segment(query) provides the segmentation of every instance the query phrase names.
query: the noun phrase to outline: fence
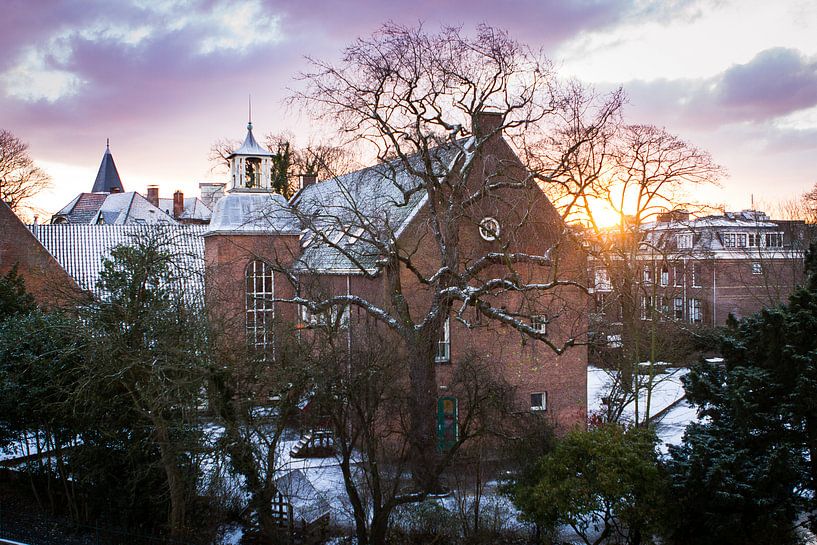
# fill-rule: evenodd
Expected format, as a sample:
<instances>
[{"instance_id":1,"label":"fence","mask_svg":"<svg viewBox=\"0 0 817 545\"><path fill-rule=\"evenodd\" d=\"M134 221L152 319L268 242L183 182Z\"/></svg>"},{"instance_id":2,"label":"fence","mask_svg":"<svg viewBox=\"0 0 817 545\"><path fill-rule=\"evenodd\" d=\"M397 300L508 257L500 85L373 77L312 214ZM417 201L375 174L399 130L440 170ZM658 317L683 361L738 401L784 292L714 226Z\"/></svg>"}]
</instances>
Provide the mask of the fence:
<instances>
[{"instance_id":1,"label":"fence","mask_svg":"<svg viewBox=\"0 0 817 545\"><path fill-rule=\"evenodd\" d=\"M0 504L0 540L4 538L32 545L196 545L190 542L179 541L162 536L154 536L129 532L125 530L102 526L95 526L75 523L66 518L37 513L14 510Z\"/></svg>"}]
</instances>

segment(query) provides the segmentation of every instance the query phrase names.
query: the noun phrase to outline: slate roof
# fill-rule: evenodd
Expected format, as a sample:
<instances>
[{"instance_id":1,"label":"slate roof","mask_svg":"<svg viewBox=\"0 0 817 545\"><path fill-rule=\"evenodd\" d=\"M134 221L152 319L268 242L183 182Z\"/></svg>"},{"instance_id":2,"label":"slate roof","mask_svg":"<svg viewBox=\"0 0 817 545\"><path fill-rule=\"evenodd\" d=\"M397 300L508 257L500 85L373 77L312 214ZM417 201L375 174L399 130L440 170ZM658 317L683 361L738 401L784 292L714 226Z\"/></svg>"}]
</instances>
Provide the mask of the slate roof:
<instances>
[{"instance_id":1,"label":"slate roof","mask_svg":"<svg viewBox=\"0 0 817 545\"><path fill-rule=\"evenodd\" d=\"M125 192L117 170L109 147L106 147L92 190L93 193L102 192L108 193Z\"/></svg>"},{"instance_id":2,"label":"slate roof","mask_svg":"<svg viewBox=\"0 0 817 545\"><path fill-rule=\"evenodd\" d=\"M293 198L292 205L305 224L316 229L305 229L303 239L304 249L296 269L323 272L350 273L359 272L358 264L370 271L376 270L380 255L370 238L372 233L380 233L385 240L399 234L425 202L426 191L415 191L421 181L406 170L399 159L391 162L379 164L342 176L307 186ZM458 147L439 147L432 152L433 159L432 168L439 174L445 173L456 156ZM420 158L416 156L410 159L413 168L421 170ZM320 231L333 244L328 244L315 230ZM340 246L343 251L333 246Z\"/></svg>"},{"instance_id":3,"label":"slate roof","mask_svg":"<svg viewBox=\"0 0 817 545\"><path fill-rule=\"evenodd\" d=\"M93 220L108 195L104 193L80 193L71 201L53 216L52 223L58 218L63 219L69 222L78 224L89 223Z\"/></svg>"},{"instance_id":4,"label":"slate roof","mask_svg":"<svg viewBox=\"0 0 817 545\"><path fill-rule=\"evenodd\" d=\"M207 228L203 225L86 225L65 224L61 225L30 225L29 229L43 246L76 281L81 288L101 297L105 296L97 286L104 259L111 257L111 250L118 246L131 244L136 237L150 235L159 236L169 252L174 256L179 275L184 280L181 288L192 304L203 304L204 276L204 240L202 236Z\"/></svg>"}]
</instances>

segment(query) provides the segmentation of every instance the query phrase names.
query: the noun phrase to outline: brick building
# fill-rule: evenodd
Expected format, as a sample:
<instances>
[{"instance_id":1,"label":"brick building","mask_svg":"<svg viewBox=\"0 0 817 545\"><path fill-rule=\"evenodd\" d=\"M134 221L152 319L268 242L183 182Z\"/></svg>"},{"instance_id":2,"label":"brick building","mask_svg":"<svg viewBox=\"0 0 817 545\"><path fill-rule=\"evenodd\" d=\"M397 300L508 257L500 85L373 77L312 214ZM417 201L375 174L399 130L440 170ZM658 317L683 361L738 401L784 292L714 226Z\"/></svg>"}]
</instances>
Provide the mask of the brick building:
<instances>
[{"instance_id":1,"label":"brick building","mask_svg":"<svg viewBox=\"0 0 817 545\"><path fill-rule=\"evenodd\" d=\"M210 311L238 340L246 337L258 350L270 350L276 341L275 327L307 329L316 324L335 322L342 326L349 348L388 320L374 317L376 311L350 300L363 301L391 312L389 290L396 275L415 324L422 323L423 311L433 304L434 291L417 278L432 278L441 260L429 226L432 220L428 194L421 186L415 169L429 168L419 157L409 159L409 168L401 161L383 163L325 181L302 175L297 193L290 200L270 191L270 153L256 143L250 123L244 144L230 156L231 176L228 193L216 203L205 238L206 288ZM536 296L509 289L464 303L458 300L443 321L437 336L436 375L438 394L455 412L457 401L450 396L449 382L458 363L468 356L491 362L495 370L514 387L516 410L541 412L563 429L584 425L586 412L586 348L577 345L558 355L543 342L521 335L519 329L490 318L482 312L505 316L524 316L525 325L558 347L570 339L581 339L587 328L587 296L577 287L565 284ZM486 256L531 254L548 260L548 266L519 265L514 271L527 285L581 281L586 274L586 257L579 246L561 238L565 230L560 216L535 184L521 193L507 191L472 208L463 208L456 251L464 268ZM524 166L498 133L485 144L465 185L476 191L491 177L525 179ZM428 162L447 168L468 157L468 141L431 151ZM474 282L509 281L509 269L498 261L474 277ZM397 270L386 270L386 246L402 257ZM317 307L339 295L347 300ZM482 126L497 122L487 113Z\"/></svg>"},{"instance_id":2,"label":"brick building","mask_svg":"<svg viewBox=\"0 0 817 545\"><path fill-rule=\"evenodd\" d=\"M301 331L328 320L342 321L349 348L372 333L378 321L360 305L333 305L314 312L296 301L296 296L315 301L339 295L354 296L389 310L388 279L398 277L414 320L421 323L423 310L433 304L434 292L417 277L433 278L440 259L429 226L432 219L428 194L420 188L418 177L395 160L322 182L302 175L297 193L289 200L270 190L271 154L256 143L250 124L244 144L231 155L229 191L222 195L222 186L214 183L208 194L214 206L210 225L183 225L151 203L157 195L152 191L140 206L104 207L109 198L129 200L120 181L108 184L116 190L83 193L56 215L54 225L24 226L10 211L8 235L0 243L0 263L5 270L18 261L31 279L47 269L87 294L95 294L100 265L114 247L146 232L166 235L169 249L181 256L195 298L203 285L210 317L236 341L262 351L275 350L275 327ZM457 401L448 388L458 364L466 358L480 358L513 387L515 410L543 415L563 430L586 423L586 348L580 344L587 330L587 296L579 287L587 273L586 256L578 245L564 238L565 225L541 190L531 183L522 193L503 190L474 206L462 208L455 252L463 268L486 260L476 271L470 284L455 287L460 294L436 333L436 387L445 411L456 410ZM468 190L478 192L488 180L525 179L526 171L508 144L497 132L472 159L467 140L433 151L432 163L447 167L467 159L475 162L467 181ZM407 265L384 271L383 241L373 236L385 237ZM100 171L103 181L118 177L107 149ZM170 221L138 221L150 207L156 208L155 216L164 213ZM539 260L509 267L507 259L528 254ZM555 285L543 292L513 288L515 282L525 286ZM481 295L474 289L491 284L504 286ZM507 324L519 321L536 339ZM487 114L481 125L497 127L496 119ZM546 343L559 347L576 343L558 355ZM34 279L30 285L40 291L48 282ZM425 168L418 156L410 168Z\"/></svg>"},{"instance_id":3,"label":"brick building","mask_svg":"<svg viewBox=\"0 0 817 545\"><path fill-rule=\"evenodd\" d=\"M677 210L658 215L657 221L642 225L638 231L640 240L634 281L638 289L638 308L641 320L677 321L706 326L723 325L730 315L740 318L782 302L803 279L803 259L811 238L811 229L802 221L772 220L764 212L751 210L692 218L688 212ZM594 267L597 323L607 329L621 319L621 310L608 271L597 263Z\"/></svg>"}]
</instances>

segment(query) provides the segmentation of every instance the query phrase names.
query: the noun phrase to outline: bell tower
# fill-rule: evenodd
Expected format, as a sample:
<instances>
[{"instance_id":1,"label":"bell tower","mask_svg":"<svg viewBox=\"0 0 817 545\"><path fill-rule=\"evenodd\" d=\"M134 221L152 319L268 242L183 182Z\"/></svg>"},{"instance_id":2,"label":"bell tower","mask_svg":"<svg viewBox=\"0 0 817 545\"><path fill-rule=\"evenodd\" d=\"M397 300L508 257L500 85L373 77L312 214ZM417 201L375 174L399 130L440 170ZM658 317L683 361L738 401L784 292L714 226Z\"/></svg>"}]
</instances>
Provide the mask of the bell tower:
<instances>
[{"instance_id":1,"label":"bell tower","mask_svg":"<svg viewBox=\"0 0 817 545\"><path fill-rule=\"evenodd\" d=\"M234 151L228 158L230 164L231 182L230 189L236 191L251 191L256 190L269 191L271 186L272 164L273 154L258 144L252 133L253 127L250 114L247 126L247 134L241 147Z\"/></svg>"}]
</instances>

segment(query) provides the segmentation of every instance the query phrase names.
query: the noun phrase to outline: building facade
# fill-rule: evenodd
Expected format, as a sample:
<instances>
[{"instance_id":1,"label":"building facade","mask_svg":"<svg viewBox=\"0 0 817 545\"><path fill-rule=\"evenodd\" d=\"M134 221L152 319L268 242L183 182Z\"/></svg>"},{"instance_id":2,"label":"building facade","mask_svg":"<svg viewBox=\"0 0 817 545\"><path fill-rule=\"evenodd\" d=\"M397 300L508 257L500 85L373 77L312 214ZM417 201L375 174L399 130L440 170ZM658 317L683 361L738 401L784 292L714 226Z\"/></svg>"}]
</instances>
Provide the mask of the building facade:
<instances>
[{"instance_id":1,"label":"building facade","mask_svg":"<svg viewBox=\"0 0 817 545\"><path fill-rule=\"evenodd\" d=\"M418 178L399 161L381 164L324 181L302 175L299 189L290 200L270 191L269 154L256 145L250 124L244 144L231 156L231 178L227 194L217 202L205 238L206 292L213 319L260 350L273 350L277 337L275 327L306 330L318 324L335 323L343 327L350 353L357 342L370 337L388 319L379 319L374 308L391 311L392 299L389 291L398 281L415 323L421 323L424 310L432 307L435 293L421 278L432 278L440 260L430 227L432 217L427 193L419 188ZM586 256L577 244L556 242L565 230L562 220L537 186L523 196L525 204L497 199L476 210L462 210L469 218L461 223L456 250L464 267L490 254L549 256L552 262L548 267L520 265L516 270L529 285L546 283L556 277L568 281L539 297L508 289L489 304L504 316L525 315L526 324L559 346L572 339L579 343L587 328L587 296L577 285L586 273ZM542 413L562 430L586 424L586 348L577 345L558 355L544 343L521 335L519 330L483 315L475 304L455 304L441 325L436 342L436 381L442 409L457 412L450 386L459 363L474 356L492 364L492 368L514 389L514 408L519 411ZM476 189L484 184L486 171L501 164L503 172L520 175L524 167L499 135L484 147L485 156L466 183ZM383 238L387 239L404 259L396 270L386 270ZM430 161L447 166L465 156L456 149L439 148ZM510 271L498 261L475 280L483 282L508 275ZM354 302L316 306L339 296ZM402 348L394 343L395 358Z\"/></svg>"},{"instance_id":2,"label":"building facade","mask_svg":"<svg viewBox=\"0 0 817 545\"><path fill-rule=\"evenodd\" d=\"M749 210L692 218L688 212L678 210L658 215L657 221L642 225L637 230L639 241L636 259L627 266L637 293L638 318L642 320L672 321L702 326L719 326L725 324L729 316L740 319L767 307L781 303L803 279L804 256L812 237L810 227L802 221L772 220L762 211ZM615 273L595 259L592 279L596 300L595 322L612 332L615 323L622 319L621 304L611 278ZM611 333L609 341L616 342L615 334Z\"/></svg>"}]
</instances>

